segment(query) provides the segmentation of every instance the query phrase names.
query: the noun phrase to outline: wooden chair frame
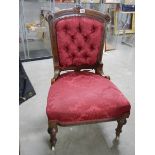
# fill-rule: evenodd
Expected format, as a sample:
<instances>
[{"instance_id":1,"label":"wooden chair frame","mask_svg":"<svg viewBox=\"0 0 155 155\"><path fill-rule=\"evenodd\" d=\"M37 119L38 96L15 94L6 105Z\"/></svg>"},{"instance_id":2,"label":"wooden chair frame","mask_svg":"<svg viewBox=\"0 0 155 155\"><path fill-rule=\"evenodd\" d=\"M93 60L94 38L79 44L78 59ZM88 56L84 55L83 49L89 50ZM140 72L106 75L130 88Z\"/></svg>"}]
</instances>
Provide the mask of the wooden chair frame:
<instances>
[{"instance_id":1,"label":"wooden chair frame","mask_svg":"<svg viewBox=\"0 0 155 155\"><path fill-rule=\"evenodd\" d=\"M72 9L63 10L58 12L54 14L53 15L49 13L47 14L46 19L48 21L49 25L50 35L52 51L53 56L54 70L54 76L51 80L51 84L53 84L60 75L60 72L63 71L71 70L78 71L78 72L82 69L93 69L95 70L95 74L98 74L110 80L110 77L103 74L103 67L102 58L103 50L105 50L105 43L106 37L105 28L103 34L101 47L99 53L96 64L91 66L89 65L84 65L76 67L75 66L71 67L61 67L59 64L58 52L56 35L55 26L55 22L58 20L66 18L73 16L84 16L92 18L100 21L104 23L106 27L106 23L110 21L110 16L107 14L103 14L99 12L94 10L86 9L81 10L81 8L80 7L76 7ZM58 131L58 125L63 126L69 126L76 125L87 124L112 121L117 121L118 123L116 130L116 137L117 139L122 131L122 127L125 123L126 125L126 118L128 118L130 114L131 113L127 113L118 118L109 119L101 121L94 121L83 123L75 124L63 125L59 123L55 122L54 122L51 120L48 121L48 132L50 135L50 140L52 148L54 148L56 144L57 139L56 138L56 134Z\"/></svg>"}]
</instances>

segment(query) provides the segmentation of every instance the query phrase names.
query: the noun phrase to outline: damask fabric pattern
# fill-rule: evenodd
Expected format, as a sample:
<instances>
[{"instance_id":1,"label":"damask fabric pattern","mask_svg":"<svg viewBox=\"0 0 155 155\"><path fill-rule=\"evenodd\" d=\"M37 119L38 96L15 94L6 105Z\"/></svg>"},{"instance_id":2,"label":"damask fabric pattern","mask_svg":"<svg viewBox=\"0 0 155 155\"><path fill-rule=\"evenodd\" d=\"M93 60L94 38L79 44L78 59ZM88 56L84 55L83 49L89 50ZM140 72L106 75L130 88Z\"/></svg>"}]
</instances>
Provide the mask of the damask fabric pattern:
<instances>
[{"instance_id":1,"label":"damask fabric pattern","mask_svg":"<svg viewBox=\"0 0 155 155\"><path fill-rule=\"evenodd\" d=\"M100 50L104 27L104 24L97 20L86 17L70 17L70 18L58 20L55 25L57 38L58 50L60 65L62 67L76 66L85 65L94 65L96 62L99 51Z\"/></svg>"},{"instance_id":2,"label":"damask fabric pattern","mask_svg":"<svg viewBox=\"0 0 155 155\"><path fill-rule=\"evenodd\" d=\"M130 103L126 98L120 91L111 81L107 79L102 76L92 73L88 72L70 72L64 74L59 77L51 87L49 91L48 97L48 101L46 110L47 114L49 120L55 121L63 125L68 124L83 122L96 121L112 119L118 117L119 117L123 114L130 112Z\"/></svg>"}]
</instances>

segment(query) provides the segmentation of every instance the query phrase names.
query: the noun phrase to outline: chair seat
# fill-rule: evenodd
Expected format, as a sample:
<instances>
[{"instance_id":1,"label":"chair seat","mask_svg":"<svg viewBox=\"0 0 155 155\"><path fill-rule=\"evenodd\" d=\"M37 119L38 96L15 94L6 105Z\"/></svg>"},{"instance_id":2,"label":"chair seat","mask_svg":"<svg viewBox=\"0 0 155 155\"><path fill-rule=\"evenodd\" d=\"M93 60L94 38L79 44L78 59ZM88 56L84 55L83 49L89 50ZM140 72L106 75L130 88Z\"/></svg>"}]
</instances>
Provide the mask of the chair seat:
<instances>
[{"instance_id":1,"label":"chair seat","mask_svg":"<svg viewBox=\"0 0 155 155\"><path fill-rule=\"evenodd\" d=\"M99 121L110 120L121 117L122 115L130 112L130 103L126 98L120 91L111 81L107 79L102 76L92 73L88 72L70 72L62 75L54 82L50 88L48 96L46 111L49 120L55 121L61 125L74 124L89 122Z\"/></svg>"}]
</instances>

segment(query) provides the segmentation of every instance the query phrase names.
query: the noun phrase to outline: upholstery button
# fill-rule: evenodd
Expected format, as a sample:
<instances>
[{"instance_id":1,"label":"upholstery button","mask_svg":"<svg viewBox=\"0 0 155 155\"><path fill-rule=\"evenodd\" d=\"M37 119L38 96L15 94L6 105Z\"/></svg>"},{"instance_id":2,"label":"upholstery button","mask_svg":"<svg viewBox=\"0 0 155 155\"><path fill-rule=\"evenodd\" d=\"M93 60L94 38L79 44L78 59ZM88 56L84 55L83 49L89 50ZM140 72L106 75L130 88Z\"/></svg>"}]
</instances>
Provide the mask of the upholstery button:
<instances>
[{"instance_id":1,"label":"upholstery button","mask_svg":"<svg viewBox=\"0 0 155 155\"><path fill-rule=\"evenodd\" d=\"M73 53L71 55L73 60L75 58L75 54Z\"/></svg>"},{"instance_id":2,"label":"upholstery button","mask_svg":"<svg viewBox=\"0 0 155 155\"><path fill-rule=\"evenodd\" d=\"M67 25L66 24L63 28L64 32L67 33L68 29L69 29Z\"/></svg>"},{"instance_id":3,"label":"upholstery button","mask_svg":"<svg viewBox=\"0 0 155 155\"><path fill-rule=\"evenodd\" d=\"M86 59L89 57L87 53L84 53L83 57Z\"/></svg>"},{"instance_id":4,"label":"upholstery button","mask_svg":"<svg viewBox=\"0 0 155 155\"><path fill-rule=\"evenodd\" d=\"M75 36L73 35L72 34L71 39L74 43L75 39Z\"/></svg>"},{"instance_id":5,"label":"upholstery button","mask_svg":"<svg viewBox=\"0 0 155 155\"><path fill-rule=\"evenodd\" d=\"M93 34L95 32L97 28L93 25L92 24L91 31Z\"/></svg>"},{"instance_id":6,"label":"upholstery button","mask_svg":"<svg viewBox=\"0 0 155 155\"><path fill-rule=\"evenodd\" d=\"M94 50L95 48L93 44L91 44L90 47L91 50Z\"/></svg>"},{"instance_id":7,"label":"upholstery button","mask_svg":"<svg viewBox=\"0 0 155 155\"><path fill-rule=\"evenodd\" d=\"M88 38L88 36L84 36L84 41L87 42Z\"/></svg>"},{"instance_id":8,"label":"upholstery button","mask_svg":"<svg viewBox=\"0 0 155 155\"><path fill-rule=\"evenodd\" d=\"M81 25L79 24L78 28L77 26L77 30L80 34L82 32Z\"/></svg>"},{"instance_id":9,"label":"upholstery button","mask_svg":"<svg viewBox=\"0 0 155 155\"><path fill-rule=\"evenodd\" d=\"M69 50L69 49L68 45L66 45L65 44L64 49L67 53Z\"/></svg>"},{"instance_id":10,"label":"upholstery button","mask_svg":"<svg viewBox=\"0 0 155 155\"><path fill-rule=\"evenodd\" d=\"M82 48L83 47L79 46L77 48L79 53L82 49Z\"/></svg>"}]
</instances>

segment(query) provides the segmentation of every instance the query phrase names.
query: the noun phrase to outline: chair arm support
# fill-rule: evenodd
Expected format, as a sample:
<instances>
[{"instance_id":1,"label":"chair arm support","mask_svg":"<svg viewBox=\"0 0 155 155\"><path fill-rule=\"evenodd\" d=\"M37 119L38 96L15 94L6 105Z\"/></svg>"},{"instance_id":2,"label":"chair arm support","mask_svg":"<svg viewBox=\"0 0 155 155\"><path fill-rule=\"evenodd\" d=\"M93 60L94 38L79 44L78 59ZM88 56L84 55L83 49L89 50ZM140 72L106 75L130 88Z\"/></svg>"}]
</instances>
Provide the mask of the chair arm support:
<instances>
[{"instance_id":1,"label":"chair arm support","mask_svg":"<svg viewBox=\"0 0 155 155\"><path fill-rule=\"evenodd\" d=\"M54 76L51 80L51 84L53 84L56 80L60 74L60 70L59 69L55 69L54 72Z\"/></svg>"},{"instance_id":2,"label":"chair arm support","mask_svg":"<svg viewBox=\"0 0 155 155\"><path fill-rule=\"evenodd\" d=\"M110 80L110 76L109 75L105 75L103 71L103 64L100 64L96 67L95 72L95 73L104 77Z\"/></svg>"}]
</instances>

